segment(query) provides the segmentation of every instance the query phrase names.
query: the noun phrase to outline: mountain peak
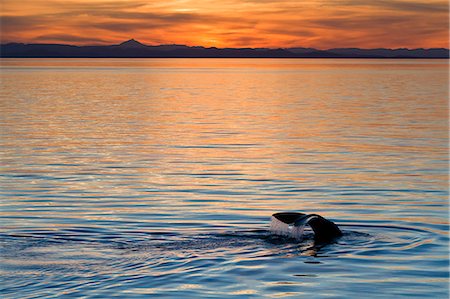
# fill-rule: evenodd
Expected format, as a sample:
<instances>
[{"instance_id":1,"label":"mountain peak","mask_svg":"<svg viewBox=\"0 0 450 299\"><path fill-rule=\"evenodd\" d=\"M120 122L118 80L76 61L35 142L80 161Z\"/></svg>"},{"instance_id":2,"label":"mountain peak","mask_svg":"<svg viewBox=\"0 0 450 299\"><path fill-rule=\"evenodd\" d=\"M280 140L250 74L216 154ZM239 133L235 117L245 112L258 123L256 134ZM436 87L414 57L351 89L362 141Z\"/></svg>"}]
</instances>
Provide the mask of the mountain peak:
<instances>
[{"instance_id":1,"label":"mountain peak","mask_svg":"<svg viewBox=\"0 0 450 299\"><path fill-rule=\"evenodd\" d=\"M134 39L130 39L130 40L120 43L119 46L126 47L145 47L147 46Z\"/></svg>"}]
</instances>

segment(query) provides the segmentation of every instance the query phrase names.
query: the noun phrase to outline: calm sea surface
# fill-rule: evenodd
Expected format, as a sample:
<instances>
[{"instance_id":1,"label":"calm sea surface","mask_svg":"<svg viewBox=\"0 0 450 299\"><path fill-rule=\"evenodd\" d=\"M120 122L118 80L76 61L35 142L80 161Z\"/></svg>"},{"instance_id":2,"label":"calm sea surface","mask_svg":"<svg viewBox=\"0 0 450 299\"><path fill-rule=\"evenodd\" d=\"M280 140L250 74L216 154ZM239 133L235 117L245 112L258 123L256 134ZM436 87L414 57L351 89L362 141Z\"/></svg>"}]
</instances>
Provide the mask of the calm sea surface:
<instances>
[{"instance_id":1,"label":"calm sea surface","mask_svg":"<svg viewBox=\"0 0 450 299\"><path fill-rule=\"evenodd\" d=\"M1 64L0 134L1 138L0 209L1 298L140 298L152 296L168 298L449 298L448 177L448 60L216 59L2 59ZM269 235L268 231L271 214L280 211L317 213L336 222L345 234L332 245L315 245L310 231L302 243Z\"/></svg>"}]
</instances>

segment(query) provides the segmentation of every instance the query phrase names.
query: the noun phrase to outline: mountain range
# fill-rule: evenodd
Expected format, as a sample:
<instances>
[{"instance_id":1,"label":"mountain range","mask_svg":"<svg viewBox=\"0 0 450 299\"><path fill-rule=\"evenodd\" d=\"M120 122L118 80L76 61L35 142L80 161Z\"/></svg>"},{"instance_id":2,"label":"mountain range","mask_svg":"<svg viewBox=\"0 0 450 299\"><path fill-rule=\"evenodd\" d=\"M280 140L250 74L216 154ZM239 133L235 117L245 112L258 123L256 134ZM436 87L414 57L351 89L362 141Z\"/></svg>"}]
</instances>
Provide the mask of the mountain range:
<instances>
[{"instance_id":1,"label":"mountain range","mask_svg":"<svg viewBox=\"0 0 450 299\"><path fill-rule=\"evenodd\" d=\"M442 48L420 49L408 49L404 48L396 49L387 49L383 48L371 49L349 48L336 48L325 50L320 50L313 48L224 48L178 45L165 45L151 46L143 44L133 39L132 39L116 45L98 46L79 46L60 44L37 44L9 43L0 45L0 57L23 58L35 58L39 57L44 58L445 58L449 59L449 49Z\"/></svg>"}]
</instances>

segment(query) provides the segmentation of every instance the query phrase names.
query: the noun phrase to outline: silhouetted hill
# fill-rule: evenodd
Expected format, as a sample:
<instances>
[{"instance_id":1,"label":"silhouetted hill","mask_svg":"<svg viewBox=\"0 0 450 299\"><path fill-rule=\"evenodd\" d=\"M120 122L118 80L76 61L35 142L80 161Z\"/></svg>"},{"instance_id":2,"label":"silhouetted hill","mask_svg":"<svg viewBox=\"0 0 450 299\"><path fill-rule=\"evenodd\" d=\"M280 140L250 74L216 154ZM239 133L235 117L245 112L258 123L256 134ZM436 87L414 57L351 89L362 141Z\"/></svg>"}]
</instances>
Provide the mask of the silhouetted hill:
<instances>
[{"instance_id":1,"label":"silhouetted hill","mask_svg":"<svg viewBox=\"0 0 450 299\"><path fill-rule=\"evenodd\" d=\"M277 49L263 48L223 48L209 47L209 48L198 46L193 47L182 45L167 45L149 46L141 43L132 39L116 45L104 46L78 46L58 44L32 44L16 43L0 44L0 57L18 57L79 58L87 57L96 58L173 58L179 57L206 58L449 58L449 50L444 48L422 49L382 49L336 48L337 49L320 50L312 48L281 48Z\"/></svg>"},{"instance_id":2,"label":"silhouetted hill","mask_svg":"<svg viewBox=\"0 0 450 299\"><path fill-rule=\"evenodd\" d=\"M122 43L118 45L118 47L125 48L138 48L147 47L147 46L133 39L130 39L130 40L123 42Z\"/></svg>"},{"instance_id":3,"label":"silhouetted hill","mask_svg":"<svg viewBox=\"0 0 450 299\"><path fill-rule=\"evenodd\" d=\"M371 57L394 58L408 58L412 57L425 58L449 58L449 50L441 48L423 49L424 48L416 49L407 49L403 48L399 49L385 49L381 48L377 49L370 49L348 48L337 48L328 50L329 52L337 54L344 56L349 56L353 57L357 56L362 57Z\"/></svg>"}]
</instances>

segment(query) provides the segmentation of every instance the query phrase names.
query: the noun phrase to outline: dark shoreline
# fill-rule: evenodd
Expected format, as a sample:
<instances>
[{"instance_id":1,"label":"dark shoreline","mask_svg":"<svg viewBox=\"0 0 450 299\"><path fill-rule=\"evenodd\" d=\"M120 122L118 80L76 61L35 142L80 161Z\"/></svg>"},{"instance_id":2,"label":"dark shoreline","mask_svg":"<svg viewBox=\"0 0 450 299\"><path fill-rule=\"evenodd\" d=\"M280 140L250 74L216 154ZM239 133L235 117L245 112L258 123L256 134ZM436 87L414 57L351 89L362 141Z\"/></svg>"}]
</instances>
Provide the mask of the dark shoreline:
<instances>
[{"instance_id":1,"label":"dark shoreline","mask_svg":"<svg viewBox=\"0 0 450 299\"><path fill-rule=\"evenodd\" d=\"M0 44L0 58L7 58L292 58L320 58L343 59L450 59L450 50L445 48L413 49L402 48L396 49L377 48L373 49L349 48L333 48L325 50L299 47L293 48L224 48L178 45L145 45L133 39L117 45L91 46L78 46L62 44L32 44L16 43Z\"/></svg>"}]
</instances>

